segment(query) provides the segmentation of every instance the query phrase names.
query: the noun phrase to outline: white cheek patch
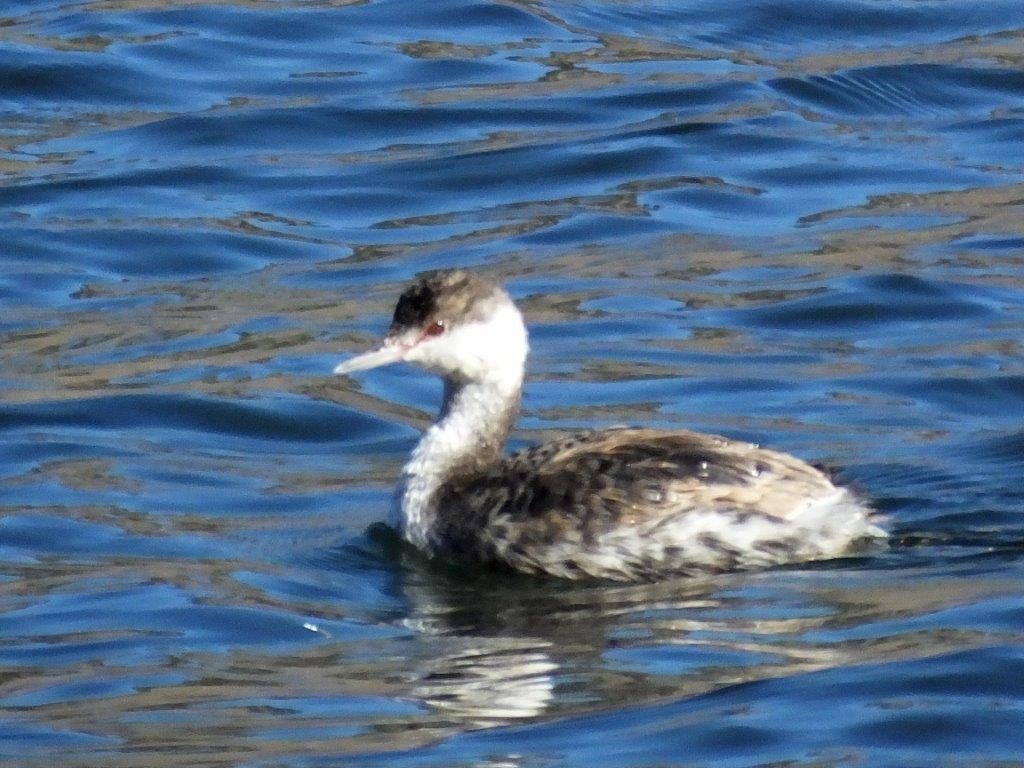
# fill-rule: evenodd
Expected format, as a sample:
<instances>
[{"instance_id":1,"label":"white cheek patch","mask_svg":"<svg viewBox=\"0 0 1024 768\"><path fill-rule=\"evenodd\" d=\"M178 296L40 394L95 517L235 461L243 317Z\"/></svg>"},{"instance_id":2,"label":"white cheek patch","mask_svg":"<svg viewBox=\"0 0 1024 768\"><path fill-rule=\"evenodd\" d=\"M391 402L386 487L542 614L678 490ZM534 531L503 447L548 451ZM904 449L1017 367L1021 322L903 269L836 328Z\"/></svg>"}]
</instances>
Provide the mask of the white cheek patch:
<instances>
[{"instance_id":1,"label":"white cheek patch","mask_svg":"<svg viewBox=\"0 0 1024 768\"><path fill-rule=\"evenodd\" d=\"M528 349L527 334L520 314L512 305L498 308L488 320L455 325L443 335L423 338L406 354L406 360L442 375L456 375L471 380L505 382L516 387L521 379Z\"/></svg>"}]
</instances>

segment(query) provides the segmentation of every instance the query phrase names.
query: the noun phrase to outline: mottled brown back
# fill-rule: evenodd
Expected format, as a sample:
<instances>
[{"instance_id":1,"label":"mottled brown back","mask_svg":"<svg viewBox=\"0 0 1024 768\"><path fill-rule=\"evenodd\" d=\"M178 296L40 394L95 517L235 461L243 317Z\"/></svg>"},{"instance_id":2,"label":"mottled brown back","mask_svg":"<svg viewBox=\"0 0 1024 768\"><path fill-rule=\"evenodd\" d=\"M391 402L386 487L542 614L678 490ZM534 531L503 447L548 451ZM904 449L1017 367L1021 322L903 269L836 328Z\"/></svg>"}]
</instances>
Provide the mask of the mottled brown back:
<instances>
[{"instance_id":1,"label":"mottled brown back","mask_svg":"<svg viewBox=\"0 0 1024 768\"><path fill-rule=\"evenodd\" d=\"M771 474L775 487L787 481L797 491L834 489L820 472L793 458L722 438L694 433L625 428L582 433L522 451L475 475L446 484L438 499L438 534L452 554L481 560L508 559L510 552L565 545L587 548L608 531L654 523L665 516L688 513L680 504L681 495L692 505L717 505L741 515L754 508L744 496L763 501L766 476ZM754 513L770 517L772 512L759 509Z\"/></svg>"}]
</instances>

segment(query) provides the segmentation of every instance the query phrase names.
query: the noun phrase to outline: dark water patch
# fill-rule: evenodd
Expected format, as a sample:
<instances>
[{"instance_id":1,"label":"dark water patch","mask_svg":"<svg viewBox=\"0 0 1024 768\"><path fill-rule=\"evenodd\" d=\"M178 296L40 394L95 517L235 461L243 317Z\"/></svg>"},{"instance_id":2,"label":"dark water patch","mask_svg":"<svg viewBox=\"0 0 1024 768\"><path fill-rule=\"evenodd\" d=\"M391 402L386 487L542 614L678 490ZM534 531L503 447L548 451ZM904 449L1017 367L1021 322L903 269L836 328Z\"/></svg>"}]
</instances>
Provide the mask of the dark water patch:
<instances>
[{"instance_id":1,"label":"dark water patch","mask_svg":"<svg viewBox=\"0 0 1024 768\"><path fill-rule=\"evenodd\" d=\"M762 125L761 121L718 121L712 122L681 118L659 121L654 127L629 128L623 132L624 138L636 137L668 140L682 149L688 147L695 151L699 148L712 156L727 156L740 148L749 149L756 153L760 151L789 152L806 152L814 146L814 141L801 134L802 122L778 118L767 124ZM683 164L696 158L679 157L677 161ZM702 160L695 164L695 170L700 171ZM739 170L746 164L741 162Z\"/></svg>"},{"instance_id":2,"label":"dark water patch","mask_svg":"<svg viewBox=\"0 0 1024 768\"><path fill-rule=\"evenodd\" d=\"M20 758L26 760L34 760L42 751L51 754L67 751L116 749L120 742L118 738L111 736L105 736L46 727L32 723L11 720L0 724L0 737L5 745L0 755L6 758Z\"/></svg>"},{"instance_id":3,"label":"dark water patch","mask_svg":"<svg viewBox=\"0 0 1024 768\"><path fill-rule=\"evenodd\" d=\"M81 560L103 559L113 557L129 557L145 551L146 556L172 559L183 558L224 556L225 550L213 542L193 539L189 537L159 536L145 537L131 534L118 525L73 519L67 514L58 516L48 509L35 512L26 506L23 514L12 508L0 523L0 548L5 555L27 562L35 555L75 557ZM125 523L129 525L136 515L125 510ZM105 516L116 518L116 512Z\"/></svg>"},{"instance_id":4,"label":"dark water patch","mask_svg":"<svg viewBox=\"0 0 1024 768\"><path fill-rule=\"evenodd\" d=\"M886 163L882 157L852 157L845 163L824 159L813 162L797 162L791 165L780 166L776 164L749 174L746 178L752 183L766 187L784 187L817 189L834 183L841 178L844 182L830 193L831 203L848 204L860 203L879 185L906 192L925 193L940 191L950 185L965 187L982 182L983 176L972 169L960 169L940 174L916 163L912 156L904 158L902 166Z\"/></svg>"},{"instance_id":5,"label":"dark water patch","mask_svg":"<svg viewBox=\"0 0 1024 768\"><path fill-rule=\"evenodd\" d=\"M587 99L605 107L620 110L635 110L650 114L651 110L671 110L671 115L682 117L689 114L701 114L711 105L720 105L732 103L742 103L754 98L755 87L748 83L740 82L724 82L720 83L656 88L648 86L639 88L635 86L605 95L597 95L592 99ZM708 129L714 124L681 122L670 128L653 129L642 132L668 136L687 134Z\"/></svg>"},{"instance_id":6,"label":"dark water patch","mask_svg":"<svg viewBox=\"0 0 1024 768\"><path fill-rule=\"evenodd\" d=\"M893 4L881 7L869 2L842 2L835 0L810 5L800 0L781 2L698 2L682 6L672 3L652 3L640 8L605 2L559 9L560 16L595 32L635 35L702 49L709 44L721 47L722 55L734 54L737 46L746 51L753 47L761 54L791 56L793 51L833 51L839 42L846 47L877 47L881 38L890 46L908 42L938 42L968 34L983 34L1004 29L1006 20L1014 17L1018 6L1005 0L976 9L968 3Z\"/></svg>"},{"instance_id":7,"label":"dark water patch","mask_svg":"<svg viewBox=\"0 0 1024 768\"><path fill-rule=\"evenodd\" d=\"M992 317L995 308L981 297L967 296L956 286L906 274L887 274L852 280L810 297L736 313L746 325L783 328L792 332L838 332L864 328L912 323L927 324Z\"/></svg>"},{"instance_id":8,"label":"dark water patch","mask_svg":"<svg viewBox=\"0 0 1024 768\"><path fill-rule=\"evenodd\" d=\"M67 107L86 104L121 105L130 102L137 108L164 103L165 94L153 87L148 93L131 88L134 73L122 63L116 63L86 54L66 54L58 65L50 55L33 54L22 50L9 61L0 56L0 79L4 84L4 99L17 99L24 109L34 101L47 105L58 101Z\"/></svg>"},{"instance_id":9,"label":"dark water patch","mask_svg":"<svg viewBox=\"0 0 1024 768\"><path fill-rule=\"evenodd\" d=\"M402 626L402 620L409 603L396 588L396 580L400 573L401 561L400 552L391 552L385 557L380 551L368 554L369 548L360 548L346 543L333 548L316 548L301 553L305 567L282 574L236 571L231 576L247 589L257 591L261 600L295 610L307 612L316 632L333 641L361 642L375 640L413 638L412 628ZM348 620L337 619L339 612L344 614ZM314 564L320 567L308 569Z\"/></svg>"},{"instance_id":10,"label":"dark water patch","mask_svg":"<svg viewBox=\"0 0 1024 768\"><path fill-rule=\"evenodd\" d=\"M719 4L702 4L702 12L713 15L720 32L702 37L708 41L734 45L738 41L763 45L768 52L782 55L794 49L828 51L835 43L837 30L842 30L843 45L849 47L876 47L881 37L891 45L895 40L938 41L971 33L980 34L1003 29L1007 14L1012 15L1016 8L1009 2L992 3L976 16L968 4L960 3L920 6L912 4L895 4L881 7L869 2L843 2L837 0L809 5L799 0L785 2L729 3L734 9L728 12Z\"/></svg>"},{"instance_id":11,"label":"dark water patch","mask_svg":"<svg viewBox=\"0 0 1024 768\"><path fill-rule=\"evenodd\" d=\"M662 200L669 203L683 207L690 207L713 211L720 214L726 213L737 215L741 215L746 211L757 209L761 206L761 201L751 195L739 193L735 190L725 189L702 188L657 195L655 201Z\"/></svg>"},{"instance_id":12,"label":"dark water patch","mask_svg":"<svg viewBox=\"0 0 1024 768\"><path fill-rule=\"evenodd\" d=\"M52 595L43 603L8 613L21 623L22 629L12 637L56 637L88 631L100 614L109 617L109 633L122 632L150 638L152 652L166 652L170 639L177 638L182 647L206 648L212 651L223 645L271 643L315 643L320 638L296 617L262 607L257 609L194 603L179 590L156 585L141 589L137 585L131 592L140 600L137 610L127 612L122 609L132 600L127 592L114 589L102 590L79 596L73 605L59 595Z\"/></svg>"},{"instance_id":13,"label":"dark water patch","mask_svg":"<svg viewBox=\"0 0 1024 768\"><path fill-rule=\"evenodd\" d=\"M425 30L438 34L442 33L445 41L454 43L477 42L499 32L502 40L506 36L516 39L538 36L542 39L549 39L551 35L564 36L565 30L546 14L535 13L528 7L498 5L482 2L462 2L458 0L444 0L424 9L404 8L401 3L389 3L379 8L372 6L356 8L351 18L358 21L361 28L398 37L403 40L414 40ZM403 26L403 35L393 35L396 24Z\"/></svg>"},{"instance_id":14,"label":"dark water patch","mask_svg":"<svg viewBox=\"0 0 1024 768\"><path fill-rule=\"evenodd\" d=\"M1004 117L962 122L952 126L949 132L949 139L954 149L961 152L969 150L976 162L988 162L1002 164L1012 157L1012 148L1018 146L1024 138L1024 118L1016 116Z\"/></svg>"},{"instance_id":15,"label":"dark water patch","mask_svg":"<svg viewBox=\"0 0 1024 768\"><path fill-rule=\"evenodd\" d=\"M76 595L54 591L42 600L11 611L8 615L19 620L29 631L9 629L1 632L7 639L21 640L32 637L36 643L48 636L62 636L89 632L97 616L110 614L109 636L117 633L146 635L152 633L154 637L167 637L166 633L179 634L181 627L175 623L158 618L166 612L188 604L188 598L178 589L166 584L139 585L128 582L117 584L101 578L95 581L86 579ZM140 598L138 614L132 615L119 610L131 594Z\"/></svg>"},{"instance_id":16,"label":"dark water patch","mask_svg":"<svg viewBox=\"0 0 1024 768\"><path fill-rule=\"evenodd\" d=\"M977 460L986 460L1003 468L1007 468L1019 466L1024 470L1024 431L1007 431L994 434L981 434L964 447L964 451Z\"/></svg>"},{"instance_id":17,"label":"dark water patch","mask_svg":"<svg viewBox=\"0 0 1024 768\"><path fill-rule=\"evenodd\" d=\"M194 396L148 395L122 395L39 404L3 406L0 410L0 430L10 431L61 427L95 430L147 429L184 430L267 441L282 441L307 443L374 440L390 432L390 427L378 419L358 413L340 414L336 407L308 401L278 401L278 405L232 402Z\"/></svg>"},{"instance_id":18,"label":"dark water patch","mask_svg":"<svg viewBox=\"0 0 1024 768\"><path fill-rule=\"evenodd\" d=\"M304 151L330 151L339 149L338 134L346 136L344 146L347 151L375 149L379 146L377 128L383 119L389 126L391 141L396 144L411 141L449 125L458 126L455 132L469 138L476 135L474 128L487 124L490 112L470 107L448 107L430 110L381 105L375 109L356 107L285 107L278 109L244 109L200 115L185 115L127 130L123 139L130 144L171 146L177 151L193 152L198 156L217 156L227 146L235 153L280 150L280 137L285 136L302 146ZM528 111L520 116L522 122L535 125L546 117L558 123L561 118L553 107ZM238 136L246 136L245 142L239 145Z\"/></svg>"},{"instance_id":19,"label":"dark water patch","mask_svg":"<svg viewBox=\"0 0 1024 768\"><path fill-rule=\"evenodd\" d=\"M815 75L805 79L785 78L769 81L768 85L779 92L815 108L839 115L905 115L928 114L941 111L960 115L966 110L988 109L1024 92L1024 75L1005 69L967 67L933 64L901 64L844 71L829 75Z\"/></svg>"},{"instance_id":20,"label":"dark water patch","mask_svg":"<svg viewBox=\"0 0 1024 768\"><path fill-rule=\"evenodd\" d=\"M999 418L1024 418L1024 376L985 376L965 378L900 376L894 376L876 385L880 390L901 395L918 404L952 415L989 416Z\"/></svg>"},{"instance_id":21,"label":"dark water patch","mask_svg":"<svg viewBox=\"0 0 1024 768\"><path fill-rule=\"evenodd\" d=\"M959 248L970 250L1005 252L1012 255L1024 251L1024 237L1004 237L979 235L970 237L960 238L952 241L948 247L952 249Z\"/></svg>"},{"instance_id":22,"label":"dark water patch","mask_svg":"<svg viewBox=\"0 0 1024 768\"><path fill-rule=\"evenodd\" d=\"M898 490L906 494L905 501L917 501L923 509L933 513L941 500L963 498L963 493L973 485L970 480L954 470L920 456L906 458L902 461L889 461L879 464L873 463L868 456L857 468L857 475L860 482L873 488L878 495ZM913 463L909 458L917 458Z\"/></svg>"},{"instance_id":23,"label":"dark water patch","mask_svg":"<svg viewBox=\"0 0 1024 768\"><path fill-rule=\"evenodd\" d=\"M27 270L16 274L0 276L0 301L16 303L22 306L40 305L51 306L60 304L82 283L78 274L65 274L55 270L43 272ZM15 329L11 324L6 325L0 320L0 333Z\"/></svg>"},{"instance_id":24,"label":"dark water patch","mask_svg":"<svg viewBox=\"0 0 1024 768\"><path fill-rule=\"evenodd\" d=\"M177 200L171 205L174 194L168 191L180 185L223 189L241 183L247 176L239 170L230 170L202 164L188 164L164 169L132 168L111 173L107 170L85 174L71 174L14 185L0 186L0 202L8 206L31 209L35 205L41 205L43 211L50 212L54 196L62 200L61 210L65 212L75 211L75 207L67 204L77 202L80 208L95 211L100 204L107 203L110 207L99 207L107 215L121 210L126 188L136 190L135 206L152 199L154 203L163 203L165 210L182 211L182 200ZM193 211L209 211L205 208L195 207Z\"/></svg>"},{"instance_id":25,"label":"dark water patch","mask_svg":"<svg viewBox=\"0 0 1024 768\"><path fill-rule=\"evenodd\" d=\"M924 243L913 250L914 256L925 262L941 264L947 273L959 272L972 277L980 272L1015 275L1021 272L1018 256L1021 246L1017 243L1023 239L1010 235L973 231L965 236ZM1013 298L1011 291L1004 300L1007 305L1020 303ZM995 263L989 263L994 258L999 260Z\"/></svg>"},{"instance_id":26,"label":"dark water patch","mask_svg":"<svg viewBox=\"0 0 1024 768\"><path fill-rule=\"evenodd\" d=\"M912 541L903 542L918 546L927 542L929 546L977 548L991 551L997 548L1009 551L1017 550L1018 556L1024 556L1024 520L1019 511L978 508L936 515L927 519L926 530L919 526L910 532L896 532L902 536L912 537ZM954 499L954 506L962 507L964 503L956 504Z\"/></svg>"},{"instance_id":27,"label":"dark water patch","mask_svg":"<svg viewBox=\"0 0 1024 768\"><path fill-rule=\"evenodd\" d=\"M241 608L232 606L199 605L171 609L163 613L159 621L165 628L176 627L182 631L187 644L214 650L246 645L265 646L268 641L272 644L302 644L319 642L322 638L290 612L276 611L263 607L256 609Z\"/></svg>"},{"instance_id":28,"label":"dark water patch","mask_svg":"<svg viewBox=\"0 0 1024 768\"><path fill-rule=\"evenodd\" d=\"M92 260L96 267L105 268L107 275L122 278L156 278L165 277L186 278L228 272L239 272L256 267L262 254L284 256L283 249L272 244L266 246L262 243L255 247L254 238L244 233L229 234L204 231L174 231L174 228L158 229L144 226L134 232L129 228L113 226L106 222L98 222L97 226L63 233L62 239L69 245L69 255L76 253L106 253L108 258ZM147 241L147 258L141 260L133 248L142 237Z\"/></svg>"},{"instance_id":29,"label":"dark water patch","mask_svg":"<svg viewBox=\"0 0 1024 768\"><path fill-rule=\"evenodd\" d=\"M646 236L661 231L668 231L667 225L660 225L630 217L598 216L575 216L571 221L546 227L535 233L518 238L521 243L528 246L554 246L576 242L584 231L588 237L599 236L626 238L633 236Z\"/></svg>"}]
</instances>

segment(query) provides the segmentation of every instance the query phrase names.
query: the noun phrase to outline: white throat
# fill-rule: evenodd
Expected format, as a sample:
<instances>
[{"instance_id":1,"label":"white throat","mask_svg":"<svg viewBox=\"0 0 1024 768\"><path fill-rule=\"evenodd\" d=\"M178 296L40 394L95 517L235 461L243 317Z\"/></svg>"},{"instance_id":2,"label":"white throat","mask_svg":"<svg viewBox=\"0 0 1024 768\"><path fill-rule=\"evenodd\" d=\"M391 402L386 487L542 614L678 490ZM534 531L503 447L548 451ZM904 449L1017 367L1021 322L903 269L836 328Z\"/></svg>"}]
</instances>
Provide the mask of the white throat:
<instances>
[{"instance_id":1,"label":"white throat","mask_svg":"<svg viewBox=\"0 0 1024 768\"><path fill-rule=\"evenodd\" d=\"M502 306L485 322L476 322L454 329L450 335L431 344L418 359L409 359L434 370L444 370L445 395L438 419L423 435L403 469L395 504L398 519L392 521L408 541L422 548L431 549L432 531L442 510L437 508L434 497L445 482L465 472L474 472L497 460L518 410L528 344L521 316L510 301L507 306Z\"/></svg>"}]
</instances>

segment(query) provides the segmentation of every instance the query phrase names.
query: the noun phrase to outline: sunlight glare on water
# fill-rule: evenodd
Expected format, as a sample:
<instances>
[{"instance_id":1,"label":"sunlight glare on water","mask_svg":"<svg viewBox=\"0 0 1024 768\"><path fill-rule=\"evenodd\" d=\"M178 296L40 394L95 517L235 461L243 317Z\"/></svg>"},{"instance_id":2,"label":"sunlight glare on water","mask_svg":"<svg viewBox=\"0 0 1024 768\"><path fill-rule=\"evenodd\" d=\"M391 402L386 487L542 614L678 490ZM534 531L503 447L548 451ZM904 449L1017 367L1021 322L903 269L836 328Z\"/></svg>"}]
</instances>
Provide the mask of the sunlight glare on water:
<instances>
[{"instance_id":1,"label":"sunlight glare on water","mask_svg":"<svg viewBox=\"0 0 1024 768\"><path fill-rule=\"evenodd\" d=\"M394 2L39 0L0 10L0 672L0 763L21 766L686 766L1009 765L1024 759L1024 618L1021 493L1024 465L1024 8L1017 0L709 2ZM706 430L769 445L832 468L884 514L892 545L830 563L639 585L565 584L430 565L381 532L397 472L441 395L438 382L401 366L338 379L331 368L384 333L400 286L421 269L468 266L506 284L530 323L532 354L515 448L564 430L627 423Z\"/></svg>"}]
</instances>

